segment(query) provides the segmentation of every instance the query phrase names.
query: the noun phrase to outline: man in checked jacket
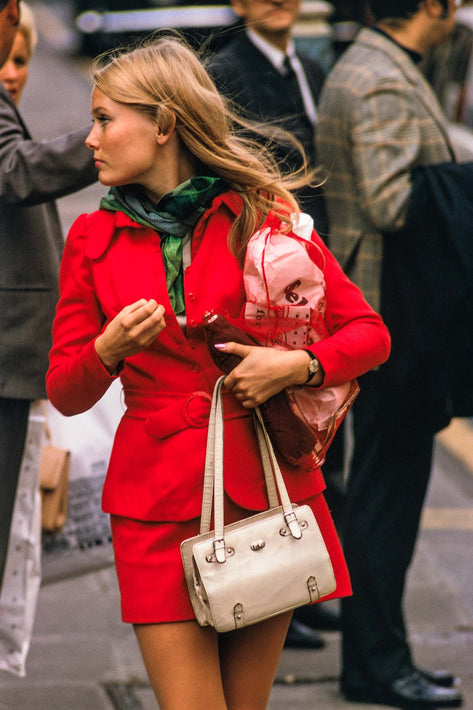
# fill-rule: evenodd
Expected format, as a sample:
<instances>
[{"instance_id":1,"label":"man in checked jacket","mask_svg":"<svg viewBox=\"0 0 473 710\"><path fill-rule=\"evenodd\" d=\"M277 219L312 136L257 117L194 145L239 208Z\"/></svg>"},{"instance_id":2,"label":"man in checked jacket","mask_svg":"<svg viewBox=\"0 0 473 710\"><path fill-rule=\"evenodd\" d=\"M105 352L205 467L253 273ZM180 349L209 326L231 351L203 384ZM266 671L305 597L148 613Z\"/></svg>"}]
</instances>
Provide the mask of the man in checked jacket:
<instances>
[{"instance_id":1,"label":"man in checked jacket","mask_svg":"<svg viewBox=\"0 0 473 710\"><path fill-rule=\"evenodd\" d=\"M401 345L405 334L393 327L398 301L386 286L387 259L383 259L405 221L413 186L413 172L421 166L436 166L455 161L446 130L446 120L435 97L418 66L424 52L449 37L459 0L369 0L368 5L375 23L370 29L363 29L327 77L319 102L318 155L329 175L324 190L329 216L331 250L374 308L380 311L391 330L394 359L360 379L361 392L353 408L354 446L348 483L343 541L354 590L353 597L343 602L342 617L343 647L341 688L347 700L382 703L402 707L457 707L463 700L454 687L453 674L416 669L408 644L402 609L405 580L414 550L422 507L430 475L434 433L449 422L446 394L438 384L443 362L417 357Z\"/></svg>"}]
</instances>

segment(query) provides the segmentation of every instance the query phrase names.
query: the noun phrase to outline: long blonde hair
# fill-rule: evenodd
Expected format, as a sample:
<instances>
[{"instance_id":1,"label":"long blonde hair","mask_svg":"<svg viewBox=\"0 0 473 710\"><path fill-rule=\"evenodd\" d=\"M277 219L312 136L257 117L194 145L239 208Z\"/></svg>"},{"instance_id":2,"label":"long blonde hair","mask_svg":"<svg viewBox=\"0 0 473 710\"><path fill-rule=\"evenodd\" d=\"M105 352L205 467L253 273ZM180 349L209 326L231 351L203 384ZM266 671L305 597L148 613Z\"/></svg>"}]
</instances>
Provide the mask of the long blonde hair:
<instances>
[{"instance_id":1,"label":"long blonde hair","mask_svg":"<svg viewBox=\"0 0 473 710\"><path fill-rule=\"evenodd\" d=\"M162 133L167 133L175 121L176 131L181 141L198 162L220 177L241 196L243 203L242 211L233 224L229 237L229 245L235 255L241 256L249 239L270 210L275 210L283 222L289 225L289 213L298 211L298 204L290 191L310 182L310 177L305 165L295 174L283 178L269 152L258 143L240 135L233 127L238 124L248 126L238 118L218 91L195 52L177 37L164 36L144 43L134 50L108 53L96 59L93 72L93 80L98 89L111 99L119 103L126 104L146 113L157 125Z\"/></svg>"}]
</instances>

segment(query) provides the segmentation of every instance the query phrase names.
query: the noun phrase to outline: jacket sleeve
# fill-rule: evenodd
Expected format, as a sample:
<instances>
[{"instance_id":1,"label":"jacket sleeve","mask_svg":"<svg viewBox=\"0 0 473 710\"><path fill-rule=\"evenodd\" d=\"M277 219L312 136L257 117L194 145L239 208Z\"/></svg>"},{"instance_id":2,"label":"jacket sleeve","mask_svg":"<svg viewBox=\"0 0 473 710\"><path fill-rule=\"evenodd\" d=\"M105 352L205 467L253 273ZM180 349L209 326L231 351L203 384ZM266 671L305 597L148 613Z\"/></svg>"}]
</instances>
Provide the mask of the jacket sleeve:
<instances>
[{"instance_id":1,"label":"jacket sleeve","mask_svg":"<svg viewBox=\"0 0 473 710\"><path fill-rule=\"evenodd\" d=\"M81 215L72 226L66 243L60 271L60 297L53 325L53 344L50 354L49 368L46 378L46 387L48 396L54 406L62 413L67 416L78 414L91 408L103 395L116 377L110 375L100 360L95 350L95 340L101 332L105 321L105 317L95 296L88 259L85 254L86 236L86 215Z\"/></svg>"},{"instance_id":2,"label":"jacket sleeve","mask_svg":"<svg viewBox=\"0 0 473 710\"><path fill-rule=\"evenodd\" d=\"M322 364L325 374L323 387L335 386L352 380L385 362L390 355L390 334L380 315L371 308L356 285L346 276L336 260L319 237L315 234L313 238L324 254L325 260L324 274L326 283L326 306L325 320L330 336L310 347Z\"/></svg>"},{"instance_id":3,"label":"jacket sleeve","mask_svg":"<svg viewBox=\"0 0 473 710\"><path fill-rule=\"evenodd\" d=\"M0 201L9 204L29 206L56 199L88 186L97 180L97 172L94 166L91 151L87 149L84 142L89 131L88 127L48 141L35 141L29 138L17 111L0 89Z\"/></svg>"}]
</instances>

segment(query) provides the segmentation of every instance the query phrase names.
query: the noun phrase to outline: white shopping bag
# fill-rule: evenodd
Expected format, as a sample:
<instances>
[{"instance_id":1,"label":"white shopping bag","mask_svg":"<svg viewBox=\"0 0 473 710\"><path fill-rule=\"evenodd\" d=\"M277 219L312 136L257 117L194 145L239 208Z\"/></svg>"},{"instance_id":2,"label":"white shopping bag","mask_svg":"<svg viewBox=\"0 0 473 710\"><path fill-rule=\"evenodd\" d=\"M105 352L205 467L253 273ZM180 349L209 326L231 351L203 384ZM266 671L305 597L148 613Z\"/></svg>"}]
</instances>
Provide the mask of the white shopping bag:
<instances>
[{"instance_id":1,"label":"white shopping bag","mask_svg":"<svg viewBox=\"0 0 473 710\"><path fill-rule=\"evenodd\" d=\"M117 380L100 401L89 411L73 417L64 417L49 403L35 402L31 405L25 449L21 466L11 526L7 557L0 597L0 670L8 671L21 677L25 676L25 664L30 645L40 584L94 571L113 563L109 518L101 509L101 495L116 428L123 413L121 401L121 383ZM41 500L39 490L39 467L46 422L50 431L52 444L71 451L68 516L61 533L41 533Z\"/></svg>"},{"instance_id":2,"label":"white shopping bag","mask_svg":"<svg viewBox=\"0 0 473 710\"><path fill-rule=\"evenodd\" d=\"M39 473L39 464L44 435L44 426L45 420L38 401L31 404L25 449L20 471L12 519L6 563L0 595L0 669L22 677L25 675L25 664L30 644L41 577L40 566L41 540L41 503L38 483Z\"/></svg>"},{"instance_id":3,"label":"white shopping bag","mask_svg":"<svg viewBox=\"0 0 473 710\"><path fill-rule=\"evenodd\" d=\"M46 419L51 436L52 444L70 451L68 511L65 525L59 533L43 533L42 552L42 580L44 584L90 572L112 564L113 560L109 516L101 510L102 489L108 465L115 432L124 410L121 400L121 382L116 380L104 396L93 408L82 414L71 417L64 417L50 403L46 403Z\"/></svg>"}]
</instances>

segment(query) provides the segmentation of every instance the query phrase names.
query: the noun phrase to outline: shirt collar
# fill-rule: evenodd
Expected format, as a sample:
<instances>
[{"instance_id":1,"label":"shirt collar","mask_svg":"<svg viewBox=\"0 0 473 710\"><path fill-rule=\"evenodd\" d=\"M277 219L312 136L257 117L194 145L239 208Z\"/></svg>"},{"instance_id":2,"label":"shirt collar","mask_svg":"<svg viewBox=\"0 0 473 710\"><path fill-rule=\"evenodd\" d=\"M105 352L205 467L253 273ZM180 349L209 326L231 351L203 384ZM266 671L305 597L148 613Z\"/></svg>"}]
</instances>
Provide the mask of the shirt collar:
<instances>
[{"instance_id":1,"label":"shirt collar","mask_svg":"<svg viewBox=\"0 0 473 710\"><path fill-rule=\"evenodd\" d=\"M403 50L411 59L417 66L422 60L422 55L414 50L409 49L398 42L389 34L377 26L375 24L371 29L385 37L390 40Z\"/></svg>"},{"instance_id":2,"label":"shirt collar","mask_svg":"<svg viewBox=\"0 0 473 710\"><path fill-rule=\"evenodd\" d=\"M270 43L260 35L250 28L246 28L247 35L251 42L255 45L280 74L285 74L285 69L283 65L286 55L292 58L295 56L295 50L294 41L290 39L286 53L281 50Z\"/></svg>"}]
</instances>

